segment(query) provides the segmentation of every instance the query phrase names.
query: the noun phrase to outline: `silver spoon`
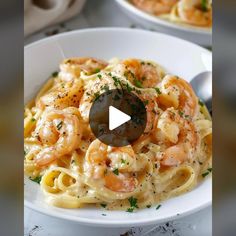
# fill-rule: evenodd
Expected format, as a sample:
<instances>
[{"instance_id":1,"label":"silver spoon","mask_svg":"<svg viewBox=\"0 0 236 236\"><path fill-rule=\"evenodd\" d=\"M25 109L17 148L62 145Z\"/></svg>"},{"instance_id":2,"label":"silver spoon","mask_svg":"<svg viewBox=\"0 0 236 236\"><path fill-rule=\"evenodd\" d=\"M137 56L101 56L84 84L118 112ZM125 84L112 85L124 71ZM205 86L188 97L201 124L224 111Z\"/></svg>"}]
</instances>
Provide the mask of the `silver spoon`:
<instances>
[{"instance_id":1,"label":"silver spoon","mask_svg":"<svg viewBox=\"0 0 236 236\"><path fill-rule=\"evenodd\" d=\"M212 72L208 71L207 71L197 74L190 82L191 86L192 84L193 89L198 97L204 102L210 113L212 112Z\"/></svg>"}]
</instances>

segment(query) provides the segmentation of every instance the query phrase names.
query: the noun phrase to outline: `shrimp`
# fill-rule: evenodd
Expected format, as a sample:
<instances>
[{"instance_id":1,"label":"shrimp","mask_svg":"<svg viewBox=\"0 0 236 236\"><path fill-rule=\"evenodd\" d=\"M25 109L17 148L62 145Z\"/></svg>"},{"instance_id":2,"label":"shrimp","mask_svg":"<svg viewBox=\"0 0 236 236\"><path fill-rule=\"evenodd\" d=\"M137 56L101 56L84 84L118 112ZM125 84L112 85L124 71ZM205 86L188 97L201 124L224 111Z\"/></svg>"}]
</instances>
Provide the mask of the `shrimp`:
<instances>
[{"instance_id":1,"label":"shrimp","mask_svg":"<svg viewBox=\"0 0 236 236\"><path fill-rule=\"evenodd\" d=\"M182 0L178 3L177 7L179 16L182 21L186 23L198 26L211 26L212 24L212 10L210 0L209 2L208 0L206 5L203 5L203 1L199 0Z\"/></svg>"},{"instance_id":2,"label":"shrimp","mask_svg":"<svg viewBox=\"0 0 236 236\"><path fill-rule=\"evenodd\" d=\"M79 110L84 121L87 122L89 121L89 113L93 102L96 98L98 96L109 89L116 89L116 85L115 87L114 82L110 77L110 76L105 73L101 72L99 77L98 77L94 80L90 80L86 86L85 85L85 90L81 99L79 106ZM97 112L103 112L102 106L101 109Z\"/></svg>"},{"instance_id":3,"label":"shrimp","mask_svg":"<svg viewBox=\"0 0 236 236\"><path fill-rule=\"evenodd\" d=\"M155 15L159 15L169 13L174 5L179 1L177 0L132 0L133 4L135 5L142 10L144 10L144 11Z\"/></svg>"},{"instance_id":4,"label":"shrimp","mask_svg":"<svg viewBox=\"0 0 236 236\"><path fill-rule=\"evenodd\" d=\"M41 120L38 121L36 129L36 133L38 133L39 140L41 141L42 145L46 146L36 157L36 165L40 167L46 166L54 161L58 158L65 155L69 154L77 148L81 138L81 131L79 125L79 120L77 116L68 112L64 111L56 110L52 110L45 113Z\"/></svg>"},{"instance_id":5,"label":"shrimp","mask_svg":"<svg viewBox=\"0 0 236 236\"><path fill-rule=\"evenodd\" d=\"M139 170L143 166L137 167L136 162L135 153L130 145L123 147L111 147L106 145L102 143L97 139L91 143L89 147L85 158L86 160L84 169L87 175L95 180L102 180L105 187L112 191L117 192L121 192L125 193L132 192L136 189L138 182L137 178L133 176L134 172Z\"/></svg>"},{"instance_id":6,"label":"shrimp","mask_svg":"<svg viewBox=\"0 0 236 236\"><path fill-rule=\"evenodd\" d=\"M122 62L122 63L125 67L124 74L129 81L136 86L142 88L149 88L156 87L158 83L162 80L164 73L162 69L157 65L152 62L148 62L135 59L127 59Z\"/></svg>"},{"instance_id":7,"label":"shrimp","mask_svg":"<svg viewBox=\"0 0 236 236\"><path fill-rule=\"evenodd\" d=\"M139 96L141 100L142 100L145 105L147 118L146 122L146 126L144 132L144 134L147 134L155 130L156 124L157 124L158 114L159 114L157 102L149 95L143 95L143 94Z\"/></svg>"},{"instance_id":8,"label":"shrimp","mask_svg":"<svg viewBox=\"0 0 236 236\"><path fill-rule=\"evenodd\" d=\"M82 80L78 79L74 79L74 80L66 82L62 80L57 81L51 89L45 94L39 97L39 99L36 99L36 106L43 110L47 107L52 107L58 109L63 109L71 106L78 107L79 105L80 100L83 93L82 84Z\"/></svg>"},{"instance_id":9,"label":"shrimp","mask_svg":"<svg viewBox=\"0 0 236 236\"><path fill-rule=\"evenodd\" d=\"M166 75L160 85L160 89L161 93L158 97L157 100L160 107L174 107L174 108L179 110L184 113L185 116L189 116L192 118L194 118L198 112L199 107L198 106L198 99L190 84L184 80L178 77L170 75Z\"/></svg>"},{"instance_id":10,"label":"shrimp","mask_svg":"<svg viewBox=\"0 0 236 236\"><path fill-rule=\"evenodd\" d=\"M108 63L102 60L90 57L84 57L80 58L70 58L63 61L60 66L61 71L66 74L66 73L74 75L75 77L79 77L81 72L82 71L89 75L97 73L101 70L105 68L108 64Z\"/></svg>"},{"instance_id":11,"label":"shrimp","mask_svg":"<svg viewBox=\"0 0 236 236\"><path fill-rule=\"evenodd\" d=\"M169 108L162 113L158 121L157 127L165 138L170 142L167 143L166 141L167 147L164 151L162 156L161 165L166 166L175 166L180 164L187 160L191 159L191 158L196 151L199 143L199 138L195 127L193 123L185 118L181 117L178 113L174 108Z\"/></svg>"}]
</instances>

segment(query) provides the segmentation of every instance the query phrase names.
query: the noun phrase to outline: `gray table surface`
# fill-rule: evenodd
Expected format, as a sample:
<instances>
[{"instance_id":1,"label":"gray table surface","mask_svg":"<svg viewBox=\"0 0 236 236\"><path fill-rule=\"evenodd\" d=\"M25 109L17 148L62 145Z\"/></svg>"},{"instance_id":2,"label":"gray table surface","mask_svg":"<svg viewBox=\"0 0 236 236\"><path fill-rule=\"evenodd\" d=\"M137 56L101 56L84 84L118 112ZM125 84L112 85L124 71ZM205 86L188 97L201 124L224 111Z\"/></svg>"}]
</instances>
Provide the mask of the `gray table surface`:
<instances>
[{"instance_id":1,"label":"gray table surface","mask_svg":"<svg viewBox=\"0 0 236 236\"><path fill-rule=\"evenodd\" d=\"M201 211L192 215L174 221L168 222L158 225L122 229L90 227L81 225L67 221L61 220L46 216L25 207L25 231L24 236L72 236L76 235L97 236L118 236L122 235L129 236L133 235L138 236L156 236L160 235L167 236L208 236L212 235L212 217L211 206ZM46 37L63 32L79 29L95 27L133 27L142 28L125 15L123 13L114 1L115 0L87 0L86 4L83 10L79 15L64 23L49 27L26 38L25 41L25 45Z\"/></svg>"}]
</instances>

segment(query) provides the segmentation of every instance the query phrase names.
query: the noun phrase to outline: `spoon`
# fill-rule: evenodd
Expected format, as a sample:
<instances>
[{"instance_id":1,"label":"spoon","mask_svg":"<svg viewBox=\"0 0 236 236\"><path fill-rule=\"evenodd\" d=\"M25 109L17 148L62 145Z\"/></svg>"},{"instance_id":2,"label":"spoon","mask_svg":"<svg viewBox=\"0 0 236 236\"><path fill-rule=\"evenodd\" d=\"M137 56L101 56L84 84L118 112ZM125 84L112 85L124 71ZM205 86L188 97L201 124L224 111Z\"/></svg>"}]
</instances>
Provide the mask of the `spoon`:
<instances>
[{"instance_id":1,"label":"spoon","mask_svg":"<svg viewBox=\"0 0 236 236\"><path fill-rule=\"evenodd\" d=\"M198 74L194 77L192 79L190 82L191 86L192 84L193 89L198 97L204 102L210 113L212 112L212 72L208 71L206 71Z\"/></svg>"}]
</instances>

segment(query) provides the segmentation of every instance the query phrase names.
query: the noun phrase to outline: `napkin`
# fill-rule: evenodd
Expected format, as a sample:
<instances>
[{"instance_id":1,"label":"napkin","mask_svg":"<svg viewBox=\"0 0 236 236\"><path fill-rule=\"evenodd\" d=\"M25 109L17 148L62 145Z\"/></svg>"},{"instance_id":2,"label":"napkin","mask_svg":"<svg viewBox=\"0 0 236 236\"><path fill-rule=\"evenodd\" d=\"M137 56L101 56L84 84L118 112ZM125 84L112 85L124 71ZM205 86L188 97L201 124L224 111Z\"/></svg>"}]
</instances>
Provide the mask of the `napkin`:
<instances>
[{"instance_id":1,"label":"napkin","mask_svg":"<svg viewBox=\"0 0 236 236\"><path fill-rule=\"evenodd\" d=\"M70 18L74 16L80 12L86 0L24 0L24 35L27 36L45 27L65 21Z\"/></svg>"}]
</instances>

